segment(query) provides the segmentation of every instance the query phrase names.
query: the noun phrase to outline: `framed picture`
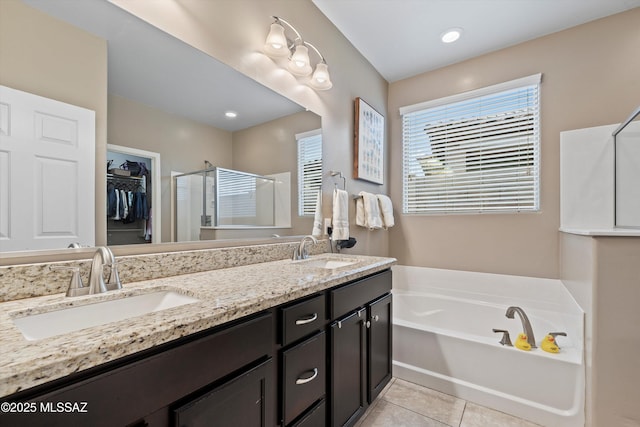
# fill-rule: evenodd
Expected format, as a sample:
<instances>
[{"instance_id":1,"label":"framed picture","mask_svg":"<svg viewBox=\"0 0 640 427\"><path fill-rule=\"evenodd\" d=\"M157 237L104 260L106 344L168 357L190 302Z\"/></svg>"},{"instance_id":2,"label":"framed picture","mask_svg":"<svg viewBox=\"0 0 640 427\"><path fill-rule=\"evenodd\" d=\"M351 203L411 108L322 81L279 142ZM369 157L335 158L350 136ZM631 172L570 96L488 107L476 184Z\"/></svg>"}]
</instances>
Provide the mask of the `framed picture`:
<instances>
[{"instance_id":1,"label":"framed picture","mask_svg":"<svg viewBox=\"0 0 640 427\"><path fill-rule=\"evenodd\" d=\"M355 105L354 148L354 178L362 179L379 184L384 184L384 116L379 113L360 98L355 98Z\"/></svg>"}]
</instances>

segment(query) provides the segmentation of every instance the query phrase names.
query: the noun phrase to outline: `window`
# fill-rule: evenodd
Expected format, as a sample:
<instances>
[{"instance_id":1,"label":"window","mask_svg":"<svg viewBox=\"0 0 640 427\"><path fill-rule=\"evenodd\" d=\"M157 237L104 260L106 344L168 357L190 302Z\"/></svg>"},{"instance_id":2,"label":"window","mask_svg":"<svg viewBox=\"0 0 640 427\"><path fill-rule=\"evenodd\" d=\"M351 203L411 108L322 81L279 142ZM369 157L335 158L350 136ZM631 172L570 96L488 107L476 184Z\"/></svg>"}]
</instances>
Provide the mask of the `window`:
<instances>
[{"instance_id":1,"label":"window","mask_svg":"<svg viewBox=\"0 0 640 427\"><path fill-rule=\"evenodd\" d=\"M239 218L253 218L257 216L256 195L256 176L222 168L216 168L217 173L219 218L220 225L234 224L233 220Z\"/></svg>"},{"instance_id":2,"label":"window","mask_svg":"<svg viewBox=\"0 0 640 427\"><path fill-rule=\"evenodd\" d=\"M321 129L315 130L296 135L298 150L298 214L301 216L310 215L314 215L318 191L320 190L322 181L322 138Z\"/></svg>"},{"instance_id":3,"label":"window","mask_svg":"<svg viewBox=\"0 0 640 427\"><path fill-rule=\"evenodd\" d=\"M541 74L462 94L401 108L403 127L403 214L475 213L535 211L539 209L539 88Z\"/></svg>"}]
</instances>

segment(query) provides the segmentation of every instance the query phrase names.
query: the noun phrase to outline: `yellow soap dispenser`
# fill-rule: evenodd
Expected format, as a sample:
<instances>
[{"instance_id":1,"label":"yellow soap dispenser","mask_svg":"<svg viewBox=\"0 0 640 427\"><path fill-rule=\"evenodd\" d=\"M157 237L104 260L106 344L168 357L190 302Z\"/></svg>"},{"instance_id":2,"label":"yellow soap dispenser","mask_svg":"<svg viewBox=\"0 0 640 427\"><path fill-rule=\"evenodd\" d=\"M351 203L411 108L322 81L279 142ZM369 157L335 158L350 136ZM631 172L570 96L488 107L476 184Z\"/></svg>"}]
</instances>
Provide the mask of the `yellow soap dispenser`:
<instances>
[{"instance_id":1,"label":"yellow soap dispenser","mask_svg":"<svg viewBox=\"0 0 640 427\"><path fill-rule=\"evenodd\" d=\"M545 351L551 353L557 353L559 352L559 348L556 343L555 340L554 336L549 334L544 337L541 343L541 348Z\"/></svg>"},{"instance_id":2,"label":"yellow soap dispenser","mask_svg":"<svg viewBox=\"0 0 640 427\"><path fill-rule=\"evenodd\" d=\"M524 333L519 333L515 343L515 347L522 350L526 351L530 351L531 350L531 346L527 341L527 335Z\"/></svg>"}]
</instances>

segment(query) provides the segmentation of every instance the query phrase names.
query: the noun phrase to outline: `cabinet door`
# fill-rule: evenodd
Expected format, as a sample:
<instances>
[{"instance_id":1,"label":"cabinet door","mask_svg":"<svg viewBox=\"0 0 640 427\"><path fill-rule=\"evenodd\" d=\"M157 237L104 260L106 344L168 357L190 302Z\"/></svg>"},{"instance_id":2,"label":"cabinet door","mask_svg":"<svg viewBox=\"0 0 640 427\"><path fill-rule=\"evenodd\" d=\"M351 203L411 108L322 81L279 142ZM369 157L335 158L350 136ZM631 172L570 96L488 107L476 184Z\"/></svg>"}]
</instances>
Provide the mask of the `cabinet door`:
<instances>
[{"instance_id":1,"label":"cabinet door","mask_svg":"<svg viewBox=\"0 0 640 427\"><path fill-rule=\"evenodd\" d=\"M371 403L378 395L389 381L391 377L392 356L391 351L391 341L392 295L389 294L368 305L368 317L369 321L368 336L368 402Z\"/></svg>"},{"instance_id":2,"label":"cabinet door","mask_svg":"<svg viewBox=\"0 0 640 427\"><path fill-rule=\"evenodd\" d=\"M174 427L245 426L273 426L273 420L272 408L274 407L274 396L272 392L272 377L271 358L256 367L238 376L184 405L174 410Z\"/></svg>"},{"instance_id":3,"label":"cabinet door","mask_svg":"<svg viewBox=\"0 0 640 427\"><path fill-rule=\"evenodd\" d=\"M363 412L366 406L365 386L366 376L364 368L365 364L365 345L366 337L365 318L366 310L363 309L352 313L332 323L330 327L331 339L331 396L330 417L332 426L350 425L358 419Z\"/></svg>"}]
</instances>

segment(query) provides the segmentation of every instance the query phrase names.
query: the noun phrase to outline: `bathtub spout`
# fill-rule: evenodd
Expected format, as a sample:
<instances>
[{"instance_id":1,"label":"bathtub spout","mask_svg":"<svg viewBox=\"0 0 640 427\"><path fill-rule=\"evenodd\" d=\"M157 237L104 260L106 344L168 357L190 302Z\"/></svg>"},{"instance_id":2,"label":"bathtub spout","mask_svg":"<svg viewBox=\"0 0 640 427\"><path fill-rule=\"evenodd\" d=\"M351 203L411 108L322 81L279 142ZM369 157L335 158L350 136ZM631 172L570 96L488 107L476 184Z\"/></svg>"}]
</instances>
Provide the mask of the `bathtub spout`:
<instances>
[{"instance_id":1,"label":"bathtub spout","mask_svg":"<svg viewBox=\"0 0 640 427\"><path fill-rule=\"evenodd\" d=\"M513 319L516 312L518 314L522 323L523 330L527 337L527 341L531 346L531 348L537 348L535 341L533 330L529 320L526 314L522 308L514 306L507 307L506 315L507 318Z\"/></svg>"}]
</instances>

